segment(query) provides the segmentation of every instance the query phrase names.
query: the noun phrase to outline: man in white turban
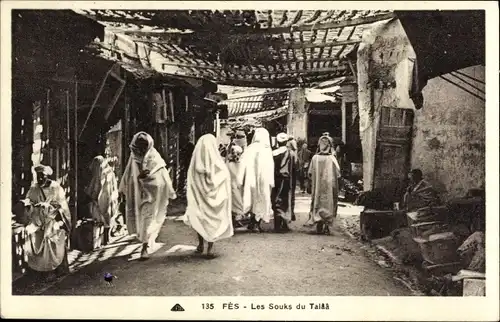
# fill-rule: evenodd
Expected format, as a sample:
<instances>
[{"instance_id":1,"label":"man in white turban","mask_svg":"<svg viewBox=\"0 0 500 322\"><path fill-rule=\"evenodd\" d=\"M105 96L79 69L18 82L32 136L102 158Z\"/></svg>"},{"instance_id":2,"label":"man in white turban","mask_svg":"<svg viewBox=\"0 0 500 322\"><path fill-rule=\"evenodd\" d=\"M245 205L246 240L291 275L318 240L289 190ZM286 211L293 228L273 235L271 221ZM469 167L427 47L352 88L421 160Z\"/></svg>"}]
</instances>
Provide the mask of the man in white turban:
<instances>
[{"instance_id":1,"label":"man in white turban","mask_svg":"<svg viewBox=\"0 0 500 322\"><path fill-rule=\"evenodd\" d=\"M38 165L34 169L36 179L26 195L25 206L25 217L22 223L26 224L26 241L24 247L27 257L27 262L30 268L35 271L49 274L54 272L58 275L70 272L67 258L67 241L72 228L72 223L71 216L65 193L63 189L57 181L54 181L49 178L53 173L52 168L44 165Z\"/></svg>"},{"instance_id":2,"label":"man in white turban","mask_svg":"<svg viewBox=\"0 0 500 322\"><path fill-rule=\"evenodd\" d=\"M291 153L287 146L289 136L285 133L279 133L276 138L278 148L273 151L274 167L274 177L275 185L272 191L271 197L274 215L274 226L275 232L285 232L289 231L288 223L292 220L291 201L291 186L294 173L294 161Z\"/></svg>"}]
</instances>

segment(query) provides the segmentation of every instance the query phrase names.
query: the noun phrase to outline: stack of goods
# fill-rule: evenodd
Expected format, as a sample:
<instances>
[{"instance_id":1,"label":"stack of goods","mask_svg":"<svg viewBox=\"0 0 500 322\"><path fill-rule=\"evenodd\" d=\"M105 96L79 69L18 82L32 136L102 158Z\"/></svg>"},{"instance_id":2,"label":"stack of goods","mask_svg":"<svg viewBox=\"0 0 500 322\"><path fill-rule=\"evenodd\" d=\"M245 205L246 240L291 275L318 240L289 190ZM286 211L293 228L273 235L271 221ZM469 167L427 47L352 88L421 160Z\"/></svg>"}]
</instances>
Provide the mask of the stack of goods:
<instances>
[{"instance_id":1,"label":"stack of goods","mask_svg":"<svg viewBox=\"0 0 500 322\"><path fill-rule=\"evenodd\" d=\"M449 206L441 206L437 207L427 207L407 214L408 222L413 236L413 240L418 244L424 261L423 266L426 270L434 275L440 275L448 273L454 274L464 267L457 250L461 244L470 234L470 230L468 226L456 219L457 215L451 211Z\"/></svg>"},{"instance_id":2,"label":"stack of goods","mask_svg":"<svg viewBox=\"0 0 500 322\"><path fill-rule=\"evenodd\" d=\"M416 210L418 211L408 212L407 215L408 225L410 228L414 237L420 237L423 233L427 231L438 232L442 232L446 231L449 213L447 207L443 206L436 207L427 207Z\"/></svg>"},{"instance_id":3,"label":"stack of goods","mask_svg":"<svg viewBox=\"0 0 500 322\"><path fill-rule=\"evenodd\" d=\"M456 273L460 268L460 263L456 251L459 245L459 240L453 232L443 232L415 238L414 239L419 245L423 259L424 259L423 268L437 275L449 273Z\"/></svg>"}]
</instances>

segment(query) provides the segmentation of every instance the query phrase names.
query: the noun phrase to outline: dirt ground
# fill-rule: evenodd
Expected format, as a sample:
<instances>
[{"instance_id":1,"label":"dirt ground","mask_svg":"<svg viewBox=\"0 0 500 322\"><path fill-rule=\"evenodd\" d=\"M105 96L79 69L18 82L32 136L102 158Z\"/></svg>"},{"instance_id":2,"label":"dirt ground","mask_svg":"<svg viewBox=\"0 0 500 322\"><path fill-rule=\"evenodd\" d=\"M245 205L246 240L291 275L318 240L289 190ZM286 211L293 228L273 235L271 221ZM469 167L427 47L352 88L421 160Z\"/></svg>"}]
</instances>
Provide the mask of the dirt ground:
<instances>
[{"instance_id":1,"label":"dirt ground","mask_svg":"<svg viewBox=\"0 0 500 322\"><path fill-rule=\"evenodd\" d=\"M343 217L350 216L349 211L357 211L346 207L340 207L338 221L333 236L313 235L310 228L302 226L308 218L309 197L298 195L296 203L297 220L291 224L292 232L284 234L276 234L271 232L255 233L237 230L232 238L217 242L214 248L219 257L209 260L193 253L197 240L195 232L181 222L167 219L158 239L160 247L147 262L136 261L140 244L127 242L115 245L96 253L72 259L74 272L58 281L50 283L34 283L28 278L22 278L13 284L13 294L67 295L195 296L232 296L236 295L253 296L277 295L344 296L408 296L412 293L394 278L390 269L383 267L368 257L360 244L347 237L341 232L340 223ZM103 278L106 272L115 276L112 286L107 285ZM272 222L264 227L270 231Z\"/></svg>"}]
</instances>

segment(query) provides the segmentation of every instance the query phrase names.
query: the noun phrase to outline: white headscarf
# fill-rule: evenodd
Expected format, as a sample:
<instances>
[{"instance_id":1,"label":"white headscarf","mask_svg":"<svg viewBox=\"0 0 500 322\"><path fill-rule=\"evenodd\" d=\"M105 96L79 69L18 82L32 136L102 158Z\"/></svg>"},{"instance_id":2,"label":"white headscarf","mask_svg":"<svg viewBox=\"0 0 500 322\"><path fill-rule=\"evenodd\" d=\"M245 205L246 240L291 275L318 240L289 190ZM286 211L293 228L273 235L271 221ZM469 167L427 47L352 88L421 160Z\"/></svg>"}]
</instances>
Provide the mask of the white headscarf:
<instances>
[{"instance_id":1,"label":"white headscarf","mask_svg":"<svg viewBox=\"0 0 500 322\"><path fill-rule=\"evenodd\" d=\"M262 218L265 222L269 222L270 207L270 192L272 187L274 187L274 162L273 153L271 147L269 132L264 128L256 128L252 142L242 154L241 165L238 177L238 185L243 187L243 200L245 212L251 211L255 214L257 219ZM257 195L254 194L257 190Z\"/></svg>"},{"instance_id":2,"label":"white headscarf","mask_svg":"<svg viewBox=\"0 0 500 322\"><path fill-rule=\"evenodd\" d=\"M271 148L270 135L267 129L260 127L262 128L256 128L254 134L252 141L252 143L260 143L264 145L264 147Z\"/></svg>"},{"instance_id":3,"label":"white headscarf","mask_svg":"<svg viewBox=\"0 0 500 322\"><path fill-rule=\"evenodd\" d=\"M211 134L206 134L201 137L196 144L188 171L187 178L187 205L184 222L194 228L206 241L212 242L233 236L233 230L231 216L231 198L230 173L223 159L218 152L217 139Z\"/></svg>"}]
</instances>

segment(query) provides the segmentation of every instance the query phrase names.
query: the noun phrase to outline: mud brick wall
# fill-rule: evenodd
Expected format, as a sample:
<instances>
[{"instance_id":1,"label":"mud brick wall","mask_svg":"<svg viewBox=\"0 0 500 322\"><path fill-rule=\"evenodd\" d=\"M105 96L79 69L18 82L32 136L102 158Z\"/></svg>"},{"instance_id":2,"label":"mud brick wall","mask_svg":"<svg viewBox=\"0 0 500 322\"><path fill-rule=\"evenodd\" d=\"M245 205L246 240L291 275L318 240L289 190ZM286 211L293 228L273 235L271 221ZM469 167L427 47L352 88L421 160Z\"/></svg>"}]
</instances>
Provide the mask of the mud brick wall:
<instances>
[{"instance_id":1,"label":"mud brick wall","mask_svg":"<svg viewBox=\"0 0 500 322\"><path fill-rule=\"evenodd\" d=\"M485 180L485 102L441 78L438 77L430 80L423 90L424 102L423 108L415 113L415 118L413 138L412 167L421 169L426 177L440 192L443 200L464 196L468 189L483 187ZM474 66L458 71L480 81L480 83L454 73L476 87L484 91L485 71L484 66ZM480 91L447 74L442 76L481 96Z\"/></svg>"}]
</instances>

